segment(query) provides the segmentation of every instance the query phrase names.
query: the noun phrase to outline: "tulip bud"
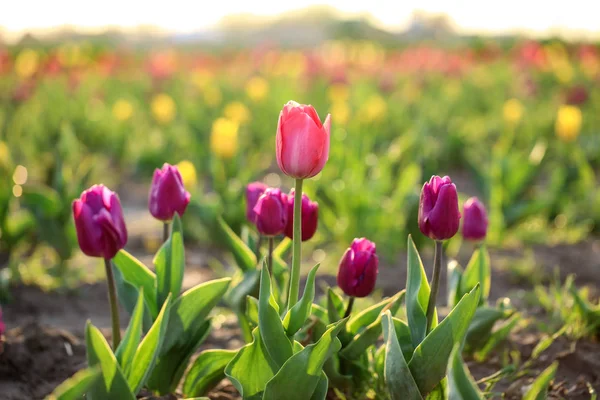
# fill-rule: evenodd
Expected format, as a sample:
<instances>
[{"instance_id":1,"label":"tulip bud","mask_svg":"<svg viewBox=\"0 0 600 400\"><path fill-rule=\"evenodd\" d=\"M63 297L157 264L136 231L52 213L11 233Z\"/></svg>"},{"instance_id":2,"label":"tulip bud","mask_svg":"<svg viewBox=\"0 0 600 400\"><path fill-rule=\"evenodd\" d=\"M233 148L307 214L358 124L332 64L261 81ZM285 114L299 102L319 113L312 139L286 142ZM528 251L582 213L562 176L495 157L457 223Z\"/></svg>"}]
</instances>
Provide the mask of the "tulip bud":
<instances>
[{"instance_id":1,"label":"tulip bud","mask_svg":"<svg viewBox=\"0 0 600 400\"><path fill-rule=\"evenodd\" d=\"M311 201L307 195L303 193L302 196L302 210L301 214L302 234L302 241L310 240L314 235L317 229L318 221L318 203ZM284 233L288 238L293 239L293 219L294 199L295 191L293 188L288 196L287 219L286 229Z\"/></svg>"},{"instance_id":2,"label":"tulip bud","mask_svg":"<svg viewBox=\"0 0 600 400\"><path fill-rule=\"evenodd\" d=\"M268 186L261 182L254 182L247 185L246 190L246 216L249 222L255 223L256 215L254 209L258 200L263 193L268 189Z\"/></svg>"},{"instance_id":3,"label":"tulip bud","mask_svg":"<svg viewBox=\"0 0 600 400\"><path fill-rule=\"evenodd\" d=\"M112 259L118 251L124 247L127 241L127 233L121 205L118 196L103 185L95 185L83 192L79 199L74 200L72 207L79 246L86 255L93 257L102 257L106 259Z\"/></svg>"},{"instance_id":4,"label":"tulip bud","mask_svg":"<svg viewBox=\"0 0 600 400\"><path fill-rule=\"evenodd\" d=\"M276 156L278 164L283 173L297 179L303 179L315 176L322 170L329 156L330 134L331 123L329 113L322 125L317 113L311 105L302 105L290 100L283 108L279 116L276 138Z\"/></svg>"},{"instance_id":5,"label":"tulip bud","mask_svg":"<svg viewBox=\"0 0 600 400\"><path fill-rule=\"evenodd\" d=\"M287 222L287 195L281 192L280 189L270 188L265 191L259 198L253 210L255 214L255 223L258 230L262 235L269 236L274 236L283 233Z\"/></svg>"},{"instance_id":6,"label":"tulip bud","mask_svg":"<svg viewBox=\"0 0 600 400\"><path fill-rule=\"evenodd\" d=\"M344 254L340 262L337 278L338 286L343 290L346 295L356 297L367 297L374 289L378 273L378 258L376 254L376 247L374 243L364 238L360 238L353 241L351 245Z\"/></svg>"},{"instance_id":7,"label":"tulip bud","mask_svg":"<svg viewBox=\"0 0 600 400\"><path fill-rule=\"evenodd\" d=\"M488 217L484 206L477 197L471 197L464 203L464 214L462 232L463 237L468 240L477 241L484 240L486 236L488 224Z\"/></svg>"},{"instance_id":8,"label":"tulip bud","mask_svg":"<svg viewBox=\"0 0 600 400\"><path fill-rule=\"evenodd\" d=\"M438 176L432 176L429 182L424 183L420 197L418 216L419 228L423 234L435 240L444 240L449 239L455 235L459 229L460 215L458 204L458 197L456 187L448 176L442 178Z\"/></svg>"},{"instance_id":9,"label":"tulip bud","mask_svg":"<svg viewBox=\"0 0 600 400\"><path fill-rule=\"evenodd\" d=\"M171 221L176 211L181 216L185 211L190 201L190 193L185 190L180 172L176 166L165 163L161 169L156 169L153 176L152 184L149 195L149 212L157 219L163 221Z\"/></svg>"}]
</instances>

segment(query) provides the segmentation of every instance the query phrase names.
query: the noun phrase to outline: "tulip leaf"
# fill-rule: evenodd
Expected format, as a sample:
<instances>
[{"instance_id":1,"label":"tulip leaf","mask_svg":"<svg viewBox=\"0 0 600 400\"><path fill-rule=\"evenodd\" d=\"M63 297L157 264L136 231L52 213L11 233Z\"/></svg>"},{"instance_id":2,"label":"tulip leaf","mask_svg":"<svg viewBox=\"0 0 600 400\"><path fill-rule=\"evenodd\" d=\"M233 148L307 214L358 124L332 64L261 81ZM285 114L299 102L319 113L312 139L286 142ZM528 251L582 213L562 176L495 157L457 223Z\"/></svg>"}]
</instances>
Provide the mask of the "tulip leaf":
<instances>
[{"instance_id":1,"label":"tulip leaf","mask_svg":"<svg viewBox=\"0 0 600 400\"><path fill-rule=\"evenodd\" d=\"M502 319L506 319L512 315L512 311L498 308L493 308L485 306L482 306L477 308L466 335L466 340L465 342L469 349L477 349L484 345L489 339L493 328L496 322Z\"/></svg>"},{"instance_id":2,"label":"tulip leaf","mask_svg":"<svg viewBox=\"0 0 600 400\"><path fill-rule=\"evenodd\" d=\"M393 320L390 312L386 311L382 319L382 325L384 337L385 351L384 377L390 396L392 400L424 400L407 364L397 338Z\"/></svg>"},{"instance_id":3,"label":"tulip leaf","mask_svg":"<svg viewBox=\"0 0 600 400\"><path fill-rule=\"evenodd\" d=\"M277 303L271 292L270 276L265 262L263 264L260 287L258 316L259 318L259 324L261 335L268 353L275 362L278 367L281 367L293 354L291 343L285 332L284 327L280 318Z\"/></svg>"},{"instance_id":4,"label":"tulip leaf","mask_svg":"<svg viewBox=\"0 0 600 400\"><path fill-rule=\"evenodd\" d=\"M79 371L58 386L45 400L77 400L82 398L91 386L99 380L101 376L101 372L100 368L88 368Z\"/></svg>"},{"instance_id":5,"label":"tulip leaf","mask_svg":"<svg viewBox=\"0 0 600 400\"><path fill-rule=\"evenodd\" d=\"M156 275L137 259L124 250L120 250L112 260L115 265L122 275L125 281L130 282L135 288L143 287L146 304L152 314L152 318L155 319L158 314L158 309L156 297L157 284Z\"/></svg>"},{"instance_id":6,"label":"tulip leaf","mask_svg":"<svg viewBox=\"0 0 600 400\"><path fill-rule=\"evenodd\" d=\"M203 351L196 359L186 376L183 385L183 393L187 396L201 396L208 392L213 387L225 377L224 369L237 353L237 350L226 350L216 349Z\"/></svg>"},{"instance_id":7,"label":"tulip leaf","mask_svg":"<svg viewBox=\"0 0 600 400\"><path fill-rule=\"evenodd\" d=\"M406 297L406 309L408 324L411 330L412 341L415 348L421 343L427 334L427 319L426 315L430 292L430 289L426 274L419 254L410 234L408 238L407 274ZM432 330L437 324L437 313L434 313L432 325Z\"/></svg>"},{"instance_id":8,"label":"tulip leaf","mask_svg":"<svg viewBox=\"0 0 600 400\"><path fill-rule=\"evenodd\" d=\"M378 319L383 309L389 308L392 314L395 315L403 300L406 292L403 290L395 295L365 309L350 318L347 325L348 332L352 334L358 334L363 329Z\"/></svg>"},{"instance_id":9,"label":"tulip leaf","mask_svg":"<svg viewBox=\"0 0 600 400\"><path fill-rule=\"evenodd\" d=\"M555 361L538 376L531 386L527 393L523 396L523 400L543 400L547 399L547 394L550 383L554 378L559 364L558 361Z\"/></svg>"},{"instance_id":10,"label":"tulip leaf","mask_svg":"<svg viewBox=\"0 0 600 400\"><path fill-rule=\"evenodd\" d=\"M258 307L259 309L258 301L259 300L254 297L250 296L247 296L246 315L248 319L254 326L258 326Z\"/></svg>"},{"instance_id":11,"label":"tulip leaf","mask_svg":"<svg viewBox=\"0 0 600 400\"><path fill-rule=\"evenodd\" d=\"M258 261L254 253L235 233L219 215L217 218L218 224L222 231L225 243L233 255L239 268L244 271L250 270L256 267Z\"/></svg>"},{"instance_id":12,"label":"tulip leaf","mask_svg":"<svg viewBox=\"0 0 600 400\"><path fill-rule=\"evenodd\" d=\"M171 225L171 232L169 237L158 251L153 261L155 266L157 278L157 306L162 308L162 305L170 293L176 298L180 295L182 285L185 266L185 252L183 238L183 230L180 218L176 212Z\"/></svg>"},{"instance_id":13,"label":"tulip leaf","mask_svg":"<svg viewBox=\"0 0 600 400\"><path fill-rule=\"evenodd\" d=\"M144 313L144 307L143 287L141 287L139 293L138 300L134 310L125 334L115 353L117 360L121 366L126 377L128 377L133 364L133 360L142 337L142 325Z\"/></svg>"},{"instance_id":14,"label":"tulip leaf","mask_svg":"<svg viewBox=\"0 0 600 400\"><path fill-rule=\"evenodd\" d=\"M263 392L267 384L277 370L278 369L274 361L269 356L258 328L254 328L253 335L254 341L242 347L225 368L225 373L242 396L244 400L261 400Z\"/></svg>"},{"instance_id":15,"label":"tulip leaf","mask_svg":"<svg viewBox=\"0 0 600 400\"><path fill-rule=\"evenodd\" d=\"M260 282L260 269L253 269L240 274L242 278L231 290L226 296L226 301L235 312L245 312L245 304L247 295L258 297Z\"/></svg>"},{"instance_id":16,"label":"tulip leaf","mask_svg":"<svg viewBox=\"0 0 600 400\"><path fill-rule=\"evenodd\" d=\"M273 255L275 257L284 258L285 255L289 252L292 247L292 245L293 241L286 237L274 248Z\"/></svg>"},{"instance_id":17,"label":"tulip leaf","mask_svg":"<svg viewBox=\"0 0 600 400\"><path fill-rule=\"evenodd\" d=\"M456 306L440 324L416 347L412 357L408 364L414 378L422 394L430 393L445 376L450 355L455 344L462 342L477 307L480 293L479 286L477 286L463 297Z\"/></svg>"},{"instance_id":18,"label":"tulip leaf","mask_svg":"<svg viewBox=\"0 0 600 400\"><path fill-rule=\"evenodd\" d=\"M347 344L339 354L340 356L345 358L348 360L354 360L358 359L363 355L364 355L368 347L376 343L382 332L381 321L381 317L379 317L359 333Z\"/></svg>"},{"instance_id":19,"label":"tulip leaf","mask_svg":"<svg viewBox=\"0 0 600 400\"><path fill-rule=\"evenodd\" d=\"M22 206L32 211L34 214L48 218L57 216L62 210L62 206L59 193L54 189L48 186L27 184L23 186L23 190L19 200Z\"/></svg>"},{"instance_id":20,"label":"tulip leaf","mask_svg":"<svg viewBox=\"0 0 600 400\"><path fill-rule=\"evenodd\" d=\"M313 303L311 307L311 315L313 315L320 320L325 323L327 323L329 319L328 318L327 310L321 306L317 304Z\"/></svg>"},{"instance_id":21,"label":"tulip leaf","mask_svg":"<svg viewBox=\"0 0 600 400\"><path fill-rule=\"evenodd\" d=\"M459 300L461 296L460 291L460 284L463 272L461 267L456 260L451 260L447 265L447 304L450 308L454 307Z\"/></svg>"},{"instance_id":22,"label":"tulip leaf","mask_svg":"<svg viewBox=\"0 0 600 400\"><path fill-rule=\"evenodd\" d=\"M315 282L316 274L320 265L318 263L309 273L307 278L304 292L302 297L289 311L285 316L283 321L283 325L288 336L291 337L300 330L310 316L310 315L315 294Z\"/></svg>"},{"instance_id":23,"label":"tulip leaf","mask_svg":"<svg viewBox=\"0 0 600 400\"><path fill-rule=\"evenodd\" d=\"M464 364L460 354L461 352L460 344L456 344L454 347L450 357L450 363L448 371L448 376L449 400L484 400L484 398L468 370Z\"/></svg>"},{"instance_id":24,"label":"tulip leaf","mask_svg":"<svg viewBox=\"0 0 600 400\"><path fill-rule=\"evenodd\" d=\"M289 358L273 378L267 383L262 400L275 400L279 399L296 400L300 400L311 399L322 378L323 366L326 360L333 354L338 352L341 348L341 344L337 337L338 333L343 329L347 319L344 319L332 325L315 344L309 345Z\"/></svg>"},{"instance_id":25,"label":"tulip leaf","mask_svg":"<svg viewBox=\"0 0 600 400\"><path fill-rule=\"evenodd\" d=\"M489 254L485 246L482 246L475 250L464 272L460 281L460 287L459 296L461 296L469 291L479 283L481 286L481 295L480 304L484 304L486 302L490 292L491 284L491 271Z\"/></svg>"},{"instance_id":26,"label":"tulip leaf","mask_svg":"<svg viewBox=\"0 0 600 400\"><path fill-rule=\"evenodd\" d=\"M320 379L314 392L310 399L311 400L325 400L327 396L329 385L329 381L327 376L324 371L323 373L322 371Z\"/></svg>"},{"instance_id":27,"label":"tulip leaf","mask_svg":"<svg viewBox=\"0 0 600 400\"><path fill-rule=\"evenodd\" d=\"M135 400L135 396L131 391L120 367L109 345L100 331L88 321L86 327L85 335L86 337L86 347L88 366L91 368L99 366L101 373L101 378L94 381L87 393L87 398L94 400L112 399Z\"/></svg>"},{"instance_id":28,"label":"tulip leaf","mask_svg":"<svg viewBox=\"0 0 600 400\"><path fill-rule=\"evenodd\" d=\"M135 353L129 375L127 377L128 384L133 393L137 394L146 383L157 361L165 337L166 331L170 317L170 311L171 295L168 295L156 320L140 344Z\"/></svg>"},{"instance_id":29,"label":"tulip leaf","mask_svg":"<svg viewBox=\"0 0 600 400\"><path fill-rule=\"evenodd\" d=\"M332 323L339 321L345 312L344 303L343 297L337 293L331 288L328 288L327 297L327 307L329 322Z\"/></svg>"},{"instance_id":30,"label":"tulip leaf","mask_svg":"<svg viewBox=\"0 0 600 400\"><path fill-rule=\"evenodd\" d=\"M411 360L414 350L411 337L410 329L406 323L402 320L397 318L393 318L394 326L396 332L396 336L404 356L405 360Z\"/></svg>"},{"instance_id":31,"label":"tulip leaf","mask_svg":"<svg viewBox=\"0 0 600 400\"><path fill-rule=\"evenodd\" d=\"M482 349L475 354L477 360L482 361L486 359L489 354L493 351L498 344L505 340L521 318L520 314L516 313L509 319L502 324L495 330L490 334L485 344Z\"/></svg>"},{"instance_id":32,"label":"tulip leaf","mask_svg":"<svg viewBox=\"0 0 600 400\"><path fill-rule=\"evenodd\" d=\"M127 311L132 317L135 312L135 308L138 302L140 293L142 293L144 287L140 285L139 289L129 282L125 280L119 268L113 268L114 279L116 284L117 293L119 302ZM151 327L153 320L148 304L144 300L143 308L144 312L143 313L142 323L143 331L147 332Z\"/></svg>"}]
</instances>

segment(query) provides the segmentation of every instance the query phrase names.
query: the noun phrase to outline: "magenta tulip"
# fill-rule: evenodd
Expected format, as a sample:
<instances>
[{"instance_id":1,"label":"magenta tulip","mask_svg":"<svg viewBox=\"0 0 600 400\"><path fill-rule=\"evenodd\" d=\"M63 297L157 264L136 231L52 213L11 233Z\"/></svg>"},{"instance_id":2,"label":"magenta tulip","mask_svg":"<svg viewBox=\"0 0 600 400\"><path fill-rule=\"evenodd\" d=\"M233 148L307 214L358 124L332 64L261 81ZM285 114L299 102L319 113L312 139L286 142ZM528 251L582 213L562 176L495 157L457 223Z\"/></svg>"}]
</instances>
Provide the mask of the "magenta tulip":
<instances>
[{"instance_id":1,"label":"magenta tulip","mask_svg":"<svg viewBox=\"0 0 600 400\"><path fill-rule=\"evenodd\" d=\"M329 153L331 119L329 113L322 124L316 111L312 106L299 104L290 100L283 108L279 116L276 138L276 156L278 164L283 173L296 179L303 179L312 177L318 174L323 168L328 159Z\"/></svg>"},{"instance_id":2,"label":"magenta tulip","mask_svg":"<svg viewBox=\"0 0 600 400\"><path fill-rule=\"evenodd\" d=\"M464 207L462 234L465 239L475 241L480 241L485 239L487 233L488 223L488 219L485 207L479 200L477 197L471 197L465 202Z\"/></svg>"},{"instance_id":3,"label":"magenta tulip","mask_svg":"<svg viewBox=\"0 0 600 400\"><path fill-rule=\"evenodd\" d=\"M268 189L268 186L261 182L254 182L246 185L246 217L248 221L254 223L256 216L254 209L258 200L263 193Z\"/></svg>"},{"instance_id":4,"label":"magenta tulip","mask_svg":"<svg viewBox=\"0 0 600 400\"><path fill-rule=\"evenodd\" d=\"M124 247L127 241L127 233L121 205L117 194L102 185L95 185L82 193L81 197L73 202L72 207L79 246L86 255L93 257L102 257L106 259L112 259L118 251Z\"/></svg>"},{"instance_id":5,"label":"magenta tulip","mask_svg":"<svg viewBox=\"0 0 600 400\"><path fill-rule=\"evenodd\" d=\"M260 196L253 210L256 216L255 218L255 222L257 229L262 235L269 236L274 236L283 233L287 222L287 195L282 193L280 189L273 188L269 188Z\"/></svg>"},{"instance_id":6,"label":"magenta tulip","mask_svg":"<svg viewBox=\"0 0 600 400\"><path fill-rule=\"evenodd\" d=\"M0 337L5 334L6 328L3 318L2 310L0 307Z\"/></svg>"},{"instance_id":7,"label":"magenta tulip","mask_svg":"<svg viewBox=\"0 0 600 400\"><path fill-rule=\"evenodd\" d=\"M190 201L190 193L186 191L183 182L181 175L177 167L169 164L165 163L161 169L156 169L154 172L152 183L149 195L149 212L157 219L163 221L171 221L176 212L181 216L185 211Z\"/></svg>"},{"instance_id":8,"label":"magenta tulip","mask_svg":"<svg viewBox=\"0 0 600 400\"><path fill-rule=\"evenodd\" d=\"M378 273L378 258L376 254L376 247L374 243L364 238L354 240L343 256L340 262L337 278L338 286L343 290L346 295L354 297L367 297L374 289Z\"/></svg>"},{"instance_id":9,"label":"magenta tulip","mask_svg":"<svg viewBox=\"0 0 600 400\"><path fill-rule=\"evenodd\" d=\"M301 223L302 235L301 237L302 241L310 240L316 232L318 223L318 203L310 200L308 196L303 193L302 196L302 202ZM288 218L284 234L289 238L293 240L293 220L294 198L295 191L293 188L288 196L288 205L287 209L288 214Z\"/></svg>"},{"instance_id":10,"label":"magenta tulip","mask_svg":"<svg viewBox=\"0 0 600 400\"><path fill-rule=\"evenodd\" d=\"M454 236L458 231L461 217L458 205L458 197L456 187L448 176L442 178L438 176L433 176L430 181L425 183L422 189L419 206L418 216L419 228L423 234L435 240L447 240Z\"/></svg>"}]
</instances>

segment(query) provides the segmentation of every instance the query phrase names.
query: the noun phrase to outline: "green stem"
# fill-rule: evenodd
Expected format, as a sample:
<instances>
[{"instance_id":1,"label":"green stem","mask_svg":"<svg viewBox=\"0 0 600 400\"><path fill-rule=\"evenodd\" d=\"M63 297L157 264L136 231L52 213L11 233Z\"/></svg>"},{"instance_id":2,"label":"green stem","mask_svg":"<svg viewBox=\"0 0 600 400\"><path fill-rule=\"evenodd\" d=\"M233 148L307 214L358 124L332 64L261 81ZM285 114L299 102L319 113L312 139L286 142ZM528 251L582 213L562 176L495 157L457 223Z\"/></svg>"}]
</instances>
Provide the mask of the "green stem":
<instances>
[{"instance_id":1,"label":"green stem","mask_svg":"<svg viewBox=\"0 0 600 400\"><path fill-rule=\"evenodd\" d=\"M292 266L290 280L290 286L287 306L289 310L297 303L298 299L300 278L301 260L301 234L302 236L301 221L302 188L303 180L301 179L295 179L295 191L293 217L293 251Z\"/></svg>"},{"instance_id":2,"label":"green stem","mask_svg":"<svg viewBox=\"0 0 600 400\"><path fill-rule=\"evenodd\" d=\"M169 237L169 222L165 221L163 225L163 243L167 241Z\"/></svg>"},{"instance_id":3,"label":"green stem","mask_svg":"<svg viewBox=\"0 0 600 400\"><path fill-rule=\"evenodd\" d=\"M355 299L355 297L354 296L350 296L346 310L343 318L347 318L351 314Z\"/></svg>"},{"instance_id":4,"label":"green stem","mask_svg":"<svg viewBox=\"0 0 600 400\"><path fill-rule=\"evenodd\" d=\"M269 275L272 276L273 274L273 265L272 256L274 245L274 237L269 235L268 240L268 267Z\"/></svg>"},{"instance_id":5,"label":"green stem","mask_svg":"<svg viewBox=\"0 0 600 400\"><path fill-rule=\"evenodd\" d=\"M440 275L441 271L441 266L442 252L443 250L441 241L435 241L435 248L434 263L433 274L431 284L431 290L427 310L427 335L431 330L435 308L436 300L439 288Z\"/></svg>"},{"instance_id":6,"label":"green stem","mask_svg":"<svg viewBox=\"0 0 600 400\"><path fill-rule=\"evenodd\" d=\"M113 347L113 351L117 351L116 350L121 340L120 333L119 315L116 292L116 288L110 259L104 259L105 263L105 267L107 279L108 291L111 314Z\"/></svg>"}]
</instances>

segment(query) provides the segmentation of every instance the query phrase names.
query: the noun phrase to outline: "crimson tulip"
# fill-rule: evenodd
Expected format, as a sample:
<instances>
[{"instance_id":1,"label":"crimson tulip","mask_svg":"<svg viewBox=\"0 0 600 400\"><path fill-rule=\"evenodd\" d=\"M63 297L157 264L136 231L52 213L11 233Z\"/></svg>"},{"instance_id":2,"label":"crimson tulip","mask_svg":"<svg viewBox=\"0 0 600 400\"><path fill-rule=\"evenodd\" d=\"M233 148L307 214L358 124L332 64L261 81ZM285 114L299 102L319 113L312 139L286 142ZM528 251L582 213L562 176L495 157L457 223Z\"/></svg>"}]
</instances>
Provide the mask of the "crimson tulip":
<instances>
[{"instance_id":1,"label":"crimson tulip","mask_svg":"<svg viewBox=\"0 0 600 400\"><path fill-rule=\"evenodd\" d=\"M163 221L171 221L176 212L181 216L185 211L190 201L190 193L185 190L181 174L176 166L165 163L161 169L156 169L154 172L152 183L149 195L149 212L157 219Z\"/></svg>"},{"instance_id":2,"label":"crimson tulip","mask_svg":"<svg viewBox=\"0 0 600 400\"><path fill-rule=\"evenodd\" d=\"M423 234L437 241L450 239L458 232L461 216L458 205L458 197L456 187L448 176L442 178L438 176L433 176L430 180L424 184L420 197L418 216L419 228Z\"/></svg>"},{"instance_id":3,"label":"crimson tulip","mask_svg":"<svg viewBox=\"0 0 600 400\"><path fill-rule=\"evenodd\" d=\"M378 273L378 265L379 261L376 252L376 247L374 243L364 238L356 238L345 252L340 262L337 278L338 286L343 290L346 295L353 297L367 297L374 289Z\"/></svg>"},{"instance_id":4,"label":"crimson tulip","mask_svg":"<svg viewBox=\"0 0 600 400\"><path fill-rule=\"evenodd\" d=\"M275 236L284 232L287 221L287 195L281 192L281 190L276 188L269 188L260 196L253 210L256 216L255 218L255 222L257 229L262 235L269 236Z\"/></svg>"},{"instance_id":5,"label":"crimson tulip","mask_svg":"<svg viewBox=\"0 0 600 400\"><path fill-rule=\"evenodd\" d=\"M479 241L485 239L487 233L488 223L488 219L485 207L479 200L477 197L471 197L464 203L464 214L462 230L462 234L465 239L475 241Z\"/></svg>"},{"instance_id":6,"label":"crimson tulip","mask_svg":"<svg viewBox=\"0 0 600 400\"><path fill-rule=\"evenodd\" d=\"M301 229L301 240L304 241L310 240L316 232L318 223L318 203L310 200L308 196L304 193L302 194ZM293 220L294 198L295 191L293 188L288 196L288 205L287 210L288 218L284 233L288 238L293 239Z\"/></svg>"}]
</instances>

